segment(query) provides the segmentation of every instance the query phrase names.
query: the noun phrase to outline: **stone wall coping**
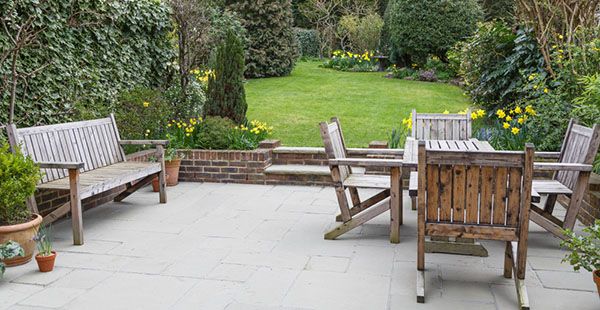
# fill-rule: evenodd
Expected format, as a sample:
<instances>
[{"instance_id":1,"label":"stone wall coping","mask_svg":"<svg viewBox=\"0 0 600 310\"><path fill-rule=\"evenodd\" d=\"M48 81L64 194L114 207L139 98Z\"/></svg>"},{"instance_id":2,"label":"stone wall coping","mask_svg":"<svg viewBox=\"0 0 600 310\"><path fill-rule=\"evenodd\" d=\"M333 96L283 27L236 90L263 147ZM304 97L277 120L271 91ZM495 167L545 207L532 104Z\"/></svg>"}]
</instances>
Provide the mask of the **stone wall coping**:
<instances>
[{"instance_id":1,"label":"stone wall coping","mask_svg":"<svg viewBox=\"0 0 600 310\"><path fill-rule=\"evenodd\" d=\"M325 154L325 149L322 147L278 147L272 150L274 151L272 152L280 154L282 153L301 154Z\"/></svg>"}]
</instances>

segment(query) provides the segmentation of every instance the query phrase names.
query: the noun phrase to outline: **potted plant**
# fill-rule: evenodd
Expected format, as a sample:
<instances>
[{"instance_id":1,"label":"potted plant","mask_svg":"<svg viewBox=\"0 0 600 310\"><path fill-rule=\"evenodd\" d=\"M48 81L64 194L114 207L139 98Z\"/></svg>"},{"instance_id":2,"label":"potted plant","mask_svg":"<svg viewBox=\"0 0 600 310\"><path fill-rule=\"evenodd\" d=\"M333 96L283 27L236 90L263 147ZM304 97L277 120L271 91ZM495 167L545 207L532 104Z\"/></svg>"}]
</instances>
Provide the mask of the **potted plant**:
<instances>
[{"instance_id":1,"label":"potted plant","mask_svg":"<svg viewBox=\"0 0 600 310\"><path fill-rule=\"evenodd\" d=\"M597 287L598 292L600 296L600 219L597 219L594 224L582 230L588 235L577 235L573 232L569 230L566 230L562 233L569 238L560 244L566 247L572 252L563 259L563 262L569 262L576 271L583 268L593 273L593 279Z\"/></svg>"},{"instance_id":2,"label":"potted plant","mask_svg":"<svg viewBox=\"0 0 600 310\"><path fill-rule=\"evenodd\" d=\"M31 260L35 249L35 244L33 239L42 221L42 217L38 214L32 214L26 204L26 200L34 194L36 185L40 178L40 171L38 166L29 158L25 156L18 150L14 153L10 151L9 147L6 143L0 147L0 245L11 240L17 242L24 249L24 255L11 258L4 258L2 260L6 266L13 266L26 263Z\"/></svg>"},{"instance_id":3,"label":"potted plant","mask_svg":"<svg viewBox=\"0 0 600 310\"><path fill-rule=\"evenodd\" d=\"M52 246L51 235L50 233L51 231L49 227L42 227L38 232L35 238L37 244L38 254L35 256L38 266L40 272L49 272L53 270L55 262L56 255L57 255Z\"/></svg>"},{"instance_id":4,"label":"potted plant","mask_svg":"<svg viewBox=\"0 0 600 310\"><path fill-rule=\"evenodd\" d=\"M181 162L183 155L179 154L176 148L172 147L167 147L165 151L165 159L166 181L166 186L174 186L178 184L178 180Z\"/></svg>"},{"instance_id":5,"label":"potted plant","mask_svg":"<svg viewBox=\"0 0 600 310\"><path fill-rule=\"evenodd\" d=\"M23 256L24 254L23 248L17 243L11 240L7 241L7 242L0 244L0 277L1 279L5 271L5 265L3 260L7 259L11 259L16 257Z\"/></svg>"}]
</instances>

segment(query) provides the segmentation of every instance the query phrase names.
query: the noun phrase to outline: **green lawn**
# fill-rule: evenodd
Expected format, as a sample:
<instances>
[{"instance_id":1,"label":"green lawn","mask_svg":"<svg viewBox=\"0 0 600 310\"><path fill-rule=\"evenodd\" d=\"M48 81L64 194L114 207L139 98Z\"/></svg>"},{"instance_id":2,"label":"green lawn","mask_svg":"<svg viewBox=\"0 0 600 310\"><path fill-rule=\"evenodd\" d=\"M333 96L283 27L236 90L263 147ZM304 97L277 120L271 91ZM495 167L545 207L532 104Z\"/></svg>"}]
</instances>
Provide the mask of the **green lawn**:
<instances>
[{"instance_id":1,"label":"green lawn","mask_svg":"<svg viewBox=\"0 0 600 310\"><path fill-rule=\"evenodd\" d=\"M469 101L460 88L448 84L411 81L384 78L384 73L379 72L367 73L341 72L319 67L319 62L299 62L291 75L287 77L249 80L246 86L249 119L256 119L267 122L274 127L273 137L281 140L284 145L293 146L322 146L318 126L319 122L327 120L333 116L339 116L344 132L346 143L351 147L365 147L372 140L386 140L392 128L399 125L401 119L407 117L414 107L420 112L442 112L446 110L457 112L468 106Z\"/></svg>"}]
</instances>

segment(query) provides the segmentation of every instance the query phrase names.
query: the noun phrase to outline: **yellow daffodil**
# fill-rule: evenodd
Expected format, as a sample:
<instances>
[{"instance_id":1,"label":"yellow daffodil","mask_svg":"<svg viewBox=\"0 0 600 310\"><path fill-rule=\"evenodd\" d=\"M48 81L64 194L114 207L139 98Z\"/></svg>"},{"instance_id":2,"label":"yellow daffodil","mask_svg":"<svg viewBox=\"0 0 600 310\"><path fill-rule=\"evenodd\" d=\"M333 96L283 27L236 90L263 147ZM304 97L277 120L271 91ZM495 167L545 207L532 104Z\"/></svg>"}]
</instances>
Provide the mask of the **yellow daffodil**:
<instances>
[{"instance_id":1,"label":"yellow daffodil","mask_svg":"<svg viewBox=\"0 0 600 310\"><path fill-rule=\"evenodd\" d=\"M517 135L520 131L520 129L516 127L514 127L511 129L511 133L515 135Z\"/></svg>"},{"instance_id":2,"label":"yellow daffodil","mask_svg":"<svg viewBox=\"0 0 600 310\"><path fill-rule=\"evenodd\" d=\"M547 94L548 92L549 94L549 89L548 88L544 88L543 92Z\"/></svg>"},{"instance_id":3,"label":"yellow daffodil","mask_svg":"<svg viewBox=\"0 0 600 310\"><path fill-rule=\"evenodd\" d=\"M563 35L559 34L558 37L560 40L563 40L564 36L563 38Z\"/></svg>"},{"instance_id":4,"label":"yellow daffodil","mask_svg":"<svg viewBox=\"0 0 600 310\"><path fill-rule=\"evenodd\" d=\"M535 110L534 110L532 105L529 105L525 107L525 112L531 115L535 115Z\"/></svg>"},{"instance_id":5,"label":"yellow daffodil","mask_svg":"<svg viewBox=\"0 0 600 310\"><path fill-rule=\"evenodd\" d=\"M519 118L517 119L519 120L517 120L519 124L523 124L525 122L525 118L523 117Z\"/></svg>"},{"instance_id":6,"label":"yellow daffodil","mask_svg":"<svg viewBox=\"0 0 600 310\"><path fill-rule=\"evenodd\" d=\"M510 116L506 116L505 120L508 122L512 121L513 118Z\"/></svg>"},{"instance_id":7,"label":"yellow daffodil","mask_svg":"<svg viewBox=\"0 0 600 310\"><path fill-rule=\"evenodd\" d=\"M477 112L478 117L482 117L485 116L485 110L481 109L479 109L475 112Z\"/></svg>"},{"instance_id":8,"label":"yellow daffodil","mask_svg":"<svg viewBox=\"0 0 600 310\"><path fill-rule=\"evenodd\" d=\"M512 108L509 112L510 116L511 115L515 114L515 112Z\"/></svg>"},{"instance_id":9,"label":"yellow daffodil","mask_svg":"<svg viewBox=\"0 0 600 310\"><path fill-rule=\"evenodd\" d=\"M504 118L506 116L506 112L504 110L500 109L498 111L497 109L496 115L500 118Z\"/></svg>"},{"instance_id":10,"label":"yellow daffodil","mask_svg":"<svg viewBox=\"0 0 600 310\"><path fill-rule=\"evenodd\" d=\"M442 113L444 114L448 114L451 113L447 110L446 110Z\"/></svg>"},{"instance_id":11,"label":"yellow daffodil","mask_svg":"<svg viewBox=\"0 0 600 310\"><path fill-rule=\"evenodd\" d=\"M508 122L504 122L503 124L503 128L505 129L509 129L511 127L509 123Z\"/></svg>"},{"instance_id":12,"label":"yellow daffodil","mask_svg":"<svg viewBox=\"0 0 600 310\"><path fill-rule=\"evenodd\" d=\"M534 85L533 88L535 90L536 90L540 87L538 85Z\"/></svg>"},{"instance_id":13,"label":"yellow daffodil","mask_svg":"<svg viewBox=\"0 0 600 310\"><path fill-rule=\"evenodd\" d=\"M146 101L145 101L143 103L143 107L147 108L148 106L149 108L150 102Z\"/></svg>"},{"instance_id":14,"label":"yellow daffodil","mask_svg":"<svg viewBox=\"0 0 600 310\"><path fill-rule=\"evenodd\" d=\"M522 113L522 111L521 107L517 106L514 110L514 112L518 114Z\"/></svg>"},{"instance_id":15,"label":"yellow daffodil","mask_svg":"<svg viewBox=\"0 0 600 310\"><path fill-rule=\"evenodd\" d=\"M478 114L476 112L472 112L471 114L471 118L472 120L476 120L478 118Z\"/></svg>"}]
</instances>

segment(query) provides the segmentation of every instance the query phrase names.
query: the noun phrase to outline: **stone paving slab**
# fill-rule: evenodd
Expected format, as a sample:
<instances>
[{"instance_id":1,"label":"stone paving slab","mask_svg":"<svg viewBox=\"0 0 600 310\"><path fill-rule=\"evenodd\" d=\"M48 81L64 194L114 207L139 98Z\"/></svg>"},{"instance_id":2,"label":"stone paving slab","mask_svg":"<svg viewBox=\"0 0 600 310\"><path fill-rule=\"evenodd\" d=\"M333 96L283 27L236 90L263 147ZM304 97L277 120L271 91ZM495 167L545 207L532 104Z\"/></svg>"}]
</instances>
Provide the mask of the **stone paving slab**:
<instances>
[{"instance_id":1,"label":"stone paving slab","mask_svg":"<svg viewBox=\"0 0 600 310\"><path fill-rule=\"evenodd\" d=\"M350 309L517 309L514 281L502 277L504 246L503 242L481 241L491 255L485 258L438 254L426 254L426 304L416 304L416 212L410 209L410 202L405 192L404 215L400 244L389 244L389 214L383 214L336 240L323 240L323 233L335 225L334 218L338 210L333 188L199 183L183 183L169 188L169 204L158 204L157 195L146 188L129 197L122 203L109 203L84 213L85 245L72 246L70 220L63 220L54 225L55 246L59 254L54 273L39 274L35 262L9 269L0 283L0 309L245 309L311 310ZM576 272L560 261L566 253L559 246L559 241L533 223L530 228L528 266L526 280L532 309L600 309L600 302L589 271ZM373 191L363 191L365 196Z\"/></svg>"}]
</instances>

